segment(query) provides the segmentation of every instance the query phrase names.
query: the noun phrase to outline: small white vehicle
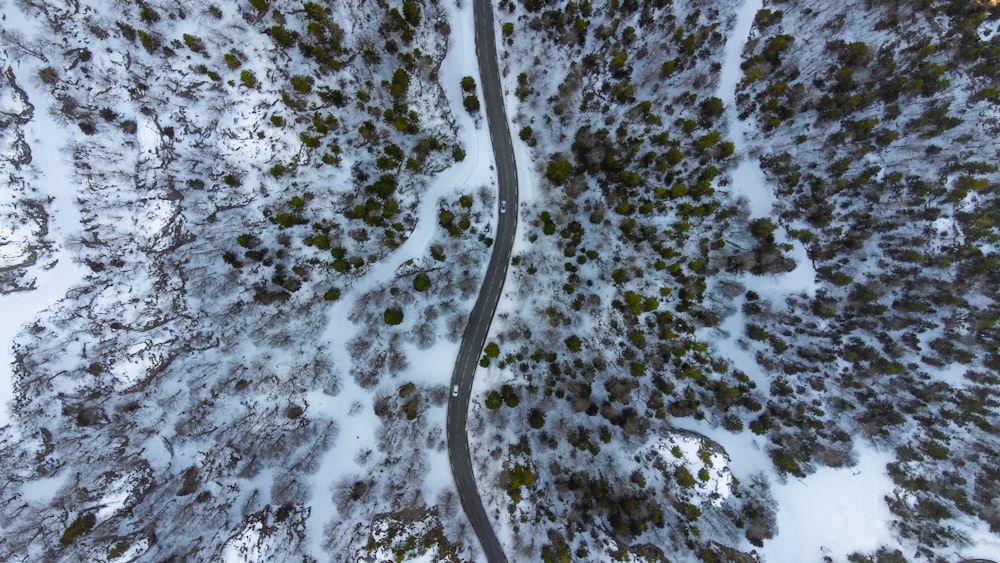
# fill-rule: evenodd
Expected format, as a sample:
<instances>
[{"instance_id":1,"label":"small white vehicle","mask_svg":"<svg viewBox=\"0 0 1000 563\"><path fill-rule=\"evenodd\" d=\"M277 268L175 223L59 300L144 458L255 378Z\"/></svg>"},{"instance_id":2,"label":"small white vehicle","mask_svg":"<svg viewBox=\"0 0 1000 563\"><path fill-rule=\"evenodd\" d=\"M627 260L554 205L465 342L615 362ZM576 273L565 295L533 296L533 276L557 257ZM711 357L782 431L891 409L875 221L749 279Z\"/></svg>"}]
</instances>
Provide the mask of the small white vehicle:
<instances>
[{"instance_id":1,"label":"small white vehicle","mask_svg":"<svg viewBox=\"0 0 1000 563\"><path fill-rule=\"evenodd\" d=\"M507 204L506 200L502 200L500 204L500 211L501 213L505 213L507 209Z\"/></svg>"},{"instance_id":2,"label":"small white vehicle","mask_svg":"<svg viewBox=\"0 0 1000 563\"><path fill-rule=\"evenodd\" d=\"M453 385L452 394L453 397L457 397L459 394L459 385L455 384L457 385Z\"/></svg>"}]
</instances>

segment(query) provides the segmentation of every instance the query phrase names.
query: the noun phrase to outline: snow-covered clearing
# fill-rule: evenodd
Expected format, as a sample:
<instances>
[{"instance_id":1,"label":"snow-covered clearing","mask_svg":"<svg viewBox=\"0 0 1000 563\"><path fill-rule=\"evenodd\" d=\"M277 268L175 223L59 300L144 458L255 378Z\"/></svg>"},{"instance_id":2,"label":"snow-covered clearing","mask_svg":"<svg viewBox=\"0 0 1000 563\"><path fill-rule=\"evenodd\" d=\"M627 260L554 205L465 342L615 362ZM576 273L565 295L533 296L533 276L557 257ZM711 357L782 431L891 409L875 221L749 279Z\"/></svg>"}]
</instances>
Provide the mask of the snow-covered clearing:
<instances>
[{"instance_id":1,"label":"snow-covered clearing","mask_svg":"<svg viewBox=\"0 0 1000 563\"><path fill-rule=\"evenodd\" d=\"M823 467L804 479L791 478L786 480L778 476L763 446L766 441L749 431L734 434L693 419L678 419L674 421L676 427L704 435L721 445L729 456L729 468L737 479L746 483L754 474L764 474L771 483L771 490L777 505L777 535L758 550L767 562L799 561L804 562L822 561L825 555L841 562L853 552L871 552L882 546L899 547L888 526L892 516L882 498L892 492L893 484L886 472L885 466L893 457L866 444L856 444L859 462L851 468L836 468Z\"/></svg>"},{"instance_id":2,"label":"snow-covered clearing","mask_svg":"<svg viewBox=\"0 0 1000 563\"><path fill-rule=\"evenodd\" d=\"M772 491L778 503L777 518L778 535L772 540L765 543L763 552L768 561L821 561L823 556L830 556L835 560L843 560L853 552L873 552L881 546L897 547L889 526L892 516L883 499L894 487L886 471L886 464L893 460L893 455L876 450L865 444L856 444L858 451L858 462L854 467L838 469L823 467L804 479L792 479L785 483L772 485Z\"/></svg>"},{"instance_id":3,"label":"snow-covered clearing","mask_svg":"<svg viewBox=\"0 0 1000 563\"><path fill-rule=\"evenodd\" d=\"M739 119L736 103L736 90L743 74L740 66L745 45L752 32L755 15L762 8L762 0L745 0L737 12L735 27L726 42L725 55L720 73L717 97L723 101L729 134L740 162L732 173L733 193L747 202L751 217L766 217L771 214L774 204L774 194L766 179L757 159L759 150L749 150L746 143L750 122ZM730 360L756 383L758 390L766 394L769 387L765 374L750 351L741 346L737 341L746 331L746 319L741 310L744 299L742 295L735 300L736 312L725 319L717 329L701 329L699 339L711 340L722 355ZM789 294L801 292L812 294L815 290L815 274L804 247L796 241L792 253L796 263L796 269L785 274L757 276L746 273L740 276L740 283L747 289L772 299L782 299Z\"/></svg>"},{"instance_id":4,"label":"snow-covered clearing","mask_svg":"<svg viewBox=\"0 0 1000 563\"><path fill-rule=\"evenodd\" d=\"M468 3L459 8L449 7L449 23L451 30L448 51L439 71L439 76L458 126L459 136L466 151L466 158L443 171L433 179L419 206L416 226L406 241L354 283L329 312L329 323L321 340L329 343L335 365L348 366L353 361L346 347L362 328L347 320L357 298L394 278L401 267L427 256L433 235L437 232L439 200L465 190L483 185L494 186L493 152L485 117L471 117L463 108L461 92L454 87L465 75L478 79L478 64L475 54L472 4ZM375 449L377 441L375 432L381 423L373 410L371 392L362 388L350 378L343 378L344 388L335 398L317 391L309 394L309 402L322 412L348 414L340 417L341 442L327 453L314 477L308 535L312 552L318 556L324 552L321 545L324 527L338 515L330 500L330 492L336 481L369 470L357 462L358 454ZM433 349L422 351L410 350L410 373L414 379L428 384L447 385L453 371L458 344L441 340ZM429 499L441 491L454 486L446 453L430 452L429 461L431 469L422 489ZM443 428L446 414L445 408L435 408L431 412Z\"/></svg>"},{"instance_id":5,"label":"snow-covered clearing","mask_svg":"<svg viewBox=\"0 0 1000 563\"><path fill-rule=\"evenodd\" d=\"M27 140L32 152L31 170L25 175L48 199L48 238L54 242L54 254L32 268L35 279L35 289L29 292L17 292L0 296L0 306L4 319L0 326L0 421L0 427L8 425L10 421L9 403L13 397L13 352L11 344L21 328L35 320L39 313L64 298L68 290L82 281L86 275L86 268L72 260L66 242L82 233L80 212L75 204L76 183L67 158L61 151L67 144L67 128L56 124L52 118L49 97L40 90L40 84L36 77L25 72L34 65L23 65L4 47L0 54L0 67L12 69L20 87L24 89L34 107L34 115L26 128ZM0 28L27 32L36 28L37 22L25 18L21 11L8 4Z\"/></svg>"}]
</instances>

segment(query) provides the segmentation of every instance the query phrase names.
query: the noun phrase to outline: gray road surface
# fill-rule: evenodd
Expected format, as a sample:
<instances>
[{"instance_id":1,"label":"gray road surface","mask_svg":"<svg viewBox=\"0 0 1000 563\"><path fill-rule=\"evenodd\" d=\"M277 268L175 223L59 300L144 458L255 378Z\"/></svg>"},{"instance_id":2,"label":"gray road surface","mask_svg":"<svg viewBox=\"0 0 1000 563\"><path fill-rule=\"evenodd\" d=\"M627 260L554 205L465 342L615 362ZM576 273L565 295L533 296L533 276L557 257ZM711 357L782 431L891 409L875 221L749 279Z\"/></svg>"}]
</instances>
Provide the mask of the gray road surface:
<instances>
[{"instance_id":1,"label":"gray road surface","mask_svg":"<svg viewBox=\"0 0 1000 563\"><path fill-rule=\"evenodd\" d=\"M470 396L474 375L503 286L510 261L517 219L518 203L516 165L500 86L492 5L488 0L474 0L475 40L484 98L482 105L485 109L494 152L499 188L499 200L496 205L499 219L491 257L481 290L470 316L461 344L452 379L452 385L459 385L459 395L449 399L446 428L450 461L463 508L478 537L487 560L492 563L505 563L507 560L494 532L479 495L472 467L466 430ZM506 201L507 213L499 213L500 201Z\"/></svg>"}]
</instances>

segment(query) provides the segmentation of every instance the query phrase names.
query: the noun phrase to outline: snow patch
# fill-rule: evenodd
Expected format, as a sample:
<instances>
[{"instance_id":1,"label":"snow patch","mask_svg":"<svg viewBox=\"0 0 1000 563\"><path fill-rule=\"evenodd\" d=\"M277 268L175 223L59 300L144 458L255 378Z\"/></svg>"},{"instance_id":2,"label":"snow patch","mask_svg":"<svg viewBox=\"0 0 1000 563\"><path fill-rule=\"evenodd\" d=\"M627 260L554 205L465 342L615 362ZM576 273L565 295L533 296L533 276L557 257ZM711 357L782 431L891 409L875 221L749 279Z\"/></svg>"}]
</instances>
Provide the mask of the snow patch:
<instances>
[{"instance_id":1,"label":"snow patch","mask_svg":"<svg viewBox=\"0 0 1000 563\"><path fill-rule=\"evenodd\" d=\"M980 25L977 31L979 36L982 41L987 42L997 37L1000 32L1000 21L993 20L995 21L986 21Z\"/></svg>"},{"instance_id":2,"label":"snow patch","mask_svg":"<svg viewBox=\"0 0 1000 563\"><path fill-rule=\"evenodd\" d=\"M960 389L966 386L970 382L964 377L969 370L969 366L959 363L954 363L938 368L934 366L925 364L923 367L933 378L946 383L951 387L955 389Z\"/></svg>"},{"instance_id":3,"label":"snow patch","mask_svg":"<svg viewBox=\"0 0 1000 563\"><path fill-rule=\"evenodd\" d=\"M374 523L371 536L377 548L372 553L373 557L372 561L397 561L397 550L393 541L396 537L409 538L418 538L427 533L429 522L422 520L408 523L400 530L392 529L400 523L393 519L385 519ZM433 550L429 550L414 558L408 558L404 561L425 561L429 563L435 561ZM367 559L360 559L360 561L370 561Z\"/></svg>"},{"instance_id":4,"label":"snow patch","mask_svg":"<svg viewBox=\"0 0 1000 563\"><path fill-rule=\"evenodd\" d=\"M729 467L729 456L700 436L687 433L674 433L655 442L652 448L657 451L664 461L675 468L685 467L695 479L694 489L714 506L720 507L731 494L733 478Z\"/></svg>"},{"instance_id":5,"label":"snow patch","mask_svg":"<svg viewBox=\"0 0 1000 563\"><path fill-rule=\"evenodd\" d=\"M222 560L227 563L242 563L250 561L268 561L268 554L273 553L278 536L264 533L264 523L256 519L248 525L238 534L225 543L222 552Z\"/></svg>"},{"instance_id":6,"label":"snow patch","mask_svg":"<svg viewBox=\"0 0 1000 563\"><path fill-rule=\"evenodd\" d=\"M97 505L101 507L97 512L96 515L98 521L103 521L109 518L124 507L127 500L134 485L131 481L138 475L134 473L127 473L111 481L107 487L103 497L98 501Z\"/></svg>"},{"instance_id":7,"label":"snow patch","mask_svg":"<svg viewBox=\"0 0 1000 563\"><path fill-rule=\"evenodd\" d=\"M853 467L836 469L823 466L808 477L773 486L772 491L778 504L777 519L778 535L772 540L765 542L763 552L767 561L819 561L826 555L840 562L853 552L872 552L884 545L898 549L889 524L893 518L883 498L892 491L894 486L886 471L886 465L894 459L889 453L879 451L866 444L856 444L860 461Z\"/></svg>"},{"instance_id":8,"label":"snow patch","mask_svg":"<svg viewBox=\"0 0 1000 563\"><path fill-rule=\"evenodd\" d=\"M25 482L21 486L21 495L27 502L41 505L48 504L54 497L57 491L62 487L69 475L68 471L63 471L52 477Z\"/></svg>"}]
</instances>

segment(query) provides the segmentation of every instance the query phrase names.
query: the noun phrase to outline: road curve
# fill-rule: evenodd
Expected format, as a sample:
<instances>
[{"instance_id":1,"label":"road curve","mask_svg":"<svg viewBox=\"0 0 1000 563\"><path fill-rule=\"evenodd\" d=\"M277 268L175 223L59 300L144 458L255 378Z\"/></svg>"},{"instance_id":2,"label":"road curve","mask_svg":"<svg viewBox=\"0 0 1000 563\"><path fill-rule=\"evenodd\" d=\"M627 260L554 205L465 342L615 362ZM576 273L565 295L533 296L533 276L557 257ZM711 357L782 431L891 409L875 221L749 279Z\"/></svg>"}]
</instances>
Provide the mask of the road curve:
<instances>
[{"instance_id":1,"label":"road curve","mask_svg":"<svg viewBox=\"0 0 1000 563\"><path fill-rule=\"evenodd\" d=\"M496 44L492 6L488 0L474 0L475 40L485 111L493 147L498 183L498 223L491 256L483 284L464 333L451 382L459 387L459 395L451 397L448 407L446 429L450 462L463 508L479 540L487 560L491 563L505 563L507 559L493 530L479 494L472 466L466 429L472 384L480 355L504 284L512 250L517 221L518 201L516 165L503 100L497 61ZM506 212L501 212L501 202L506 202Z\"/></svg>"}]
</instances>

